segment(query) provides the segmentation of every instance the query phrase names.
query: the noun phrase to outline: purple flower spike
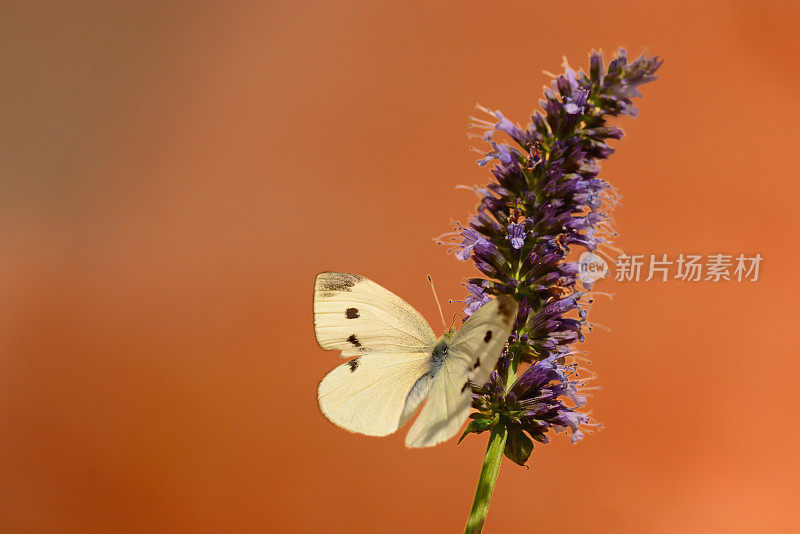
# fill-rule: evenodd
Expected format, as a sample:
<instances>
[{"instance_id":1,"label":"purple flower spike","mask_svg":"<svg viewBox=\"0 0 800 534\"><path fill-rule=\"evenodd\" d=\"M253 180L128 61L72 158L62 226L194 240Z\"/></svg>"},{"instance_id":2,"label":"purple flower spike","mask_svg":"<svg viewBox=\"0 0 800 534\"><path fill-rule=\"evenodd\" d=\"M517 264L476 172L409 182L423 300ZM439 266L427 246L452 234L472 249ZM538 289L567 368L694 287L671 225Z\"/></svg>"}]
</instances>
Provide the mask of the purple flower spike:
<instances>
[{"instance_id":1,"label":"purple flower spike","mask_svg":"<svg viewBox=\"0 0 800 534\"><path fill-rule=\"evenodd\" d=\"M615 151L608 143L622 138L622 131L607 120L624 115L637 115L632 99L641 96L638 87L653 80L661 62L657 57L641 57L629 63L624 49L605 66L601 54L592 52L588 74L567 67L545 92L541 111L533 112L529 126L522 129L499 112L481 108L490 117L486 120L473 118L472 125L486 130L482 137L491 147L477 163L482 166L491 164L492 182L477 191L481 200L469 225L457 227L461 240L454 250L458 260L471 259L483 277L468 280L464 314L471 315L493 295L511 294L520 304L515 327L497 368L486 385L473 390L473 419L465 433L482 432L502 423L509 429L506 455L517 463L525 464L536 440L546 444L548 429L570 429L573 443L582 439L591 419L577 410L585 406L587 395L581 392L586 380L578 376L573 346L584 339L590 285L581 283L576 262L566 260L574 246L591 251L611 245L615 234L609 217L619 197L615 189L599 176L599 161L608 157ZM506 387L510 370L525 364L531 364L510 387Z\"/></svg>"}]
</instances>

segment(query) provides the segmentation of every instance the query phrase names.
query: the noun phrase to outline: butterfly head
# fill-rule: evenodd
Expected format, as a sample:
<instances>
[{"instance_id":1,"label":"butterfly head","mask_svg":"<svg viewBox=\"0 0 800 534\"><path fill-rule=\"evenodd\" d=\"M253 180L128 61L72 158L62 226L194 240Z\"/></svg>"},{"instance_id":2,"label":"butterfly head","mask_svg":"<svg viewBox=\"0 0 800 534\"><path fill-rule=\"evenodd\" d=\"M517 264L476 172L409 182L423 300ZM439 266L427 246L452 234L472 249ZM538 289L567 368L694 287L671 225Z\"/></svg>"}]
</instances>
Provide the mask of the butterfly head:
<instances>
[{"instance_id":1,"label":"butterfly head","mask_svg":"<svg viewBox=\"0 0 800 534\"><path fill-rule=\"evenodd\" d=\"M437 339L435 345L445 344L449 345L455 335L456 331L452 326L446 330L442 335L442 336Z\"/></svg>"}]
</instances>

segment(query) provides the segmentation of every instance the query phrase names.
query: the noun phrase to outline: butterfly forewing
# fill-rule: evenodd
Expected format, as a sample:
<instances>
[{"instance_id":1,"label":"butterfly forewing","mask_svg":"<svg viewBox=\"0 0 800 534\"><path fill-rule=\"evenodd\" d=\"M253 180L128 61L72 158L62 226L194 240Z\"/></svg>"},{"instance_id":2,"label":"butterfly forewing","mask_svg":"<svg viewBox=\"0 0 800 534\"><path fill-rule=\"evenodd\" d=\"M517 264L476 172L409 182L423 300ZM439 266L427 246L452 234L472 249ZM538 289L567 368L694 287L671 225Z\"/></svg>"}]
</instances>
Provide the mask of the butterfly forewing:
<instances>
[{"instance_id":1,"label":"butterfly forewing","mask_svg":"<svg viewBox=\"0 0 800 534\"><path fill-rule=\"evenodd\" d=\"M513 298L506 296L500 296L484 305L472 316L468 319L457 333L451 344L451 359L463 361L469 361L471 365L468 374L469 379L477 385L484 385L495 366L511 333L518 309L518 304Z\"/></svg>"},{"instance_id":2,"label":"butterfly forewing","mask_svg":"<svg viewBox=\"0 0 800 534\"><path fill-rule=\"evenodd\" d=\"M314 318L317 341L323 349L342 351L342 357L348 357L374 352L417 353L429 351L436 339L429 325L419 313L403 300L374 282L355 274L330 272L325 272L318 275L315 282L314 301Z\"/></svg>"}]
</instances>

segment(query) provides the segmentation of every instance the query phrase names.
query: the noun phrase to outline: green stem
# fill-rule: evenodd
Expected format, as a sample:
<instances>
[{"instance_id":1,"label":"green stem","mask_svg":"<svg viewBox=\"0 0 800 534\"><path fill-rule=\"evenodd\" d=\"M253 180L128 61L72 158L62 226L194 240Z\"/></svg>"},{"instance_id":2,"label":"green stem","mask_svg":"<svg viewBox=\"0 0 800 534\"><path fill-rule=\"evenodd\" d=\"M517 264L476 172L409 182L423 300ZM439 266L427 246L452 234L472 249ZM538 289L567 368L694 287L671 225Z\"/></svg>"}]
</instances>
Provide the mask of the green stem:
<instances>
[{"instance_id":1,"label":"green stem","mask_svg":"<svg viewBox=\"0 0 800 534\"><path fill-rule=\"evenodd\" d=\"M465 534L480 533L487 515L503 456L508 435L507 428L502 418L491 431L472 507L465 530ZM518 358L512 356L505 381L507 392L515 379L518 365Z\"/></svg>"},{"instance_id":2,"label":"green stem","mask_svg":"<svg viewBox=\"0 0 800 534\"><path fill-rule=\"evenodd\" d=\"M505 383L505 390L506 392L510 391L511 387L516 379L516 375L518 367L518 359L515 355L510 361Z\"/></svg>"},{"instance_id":3,"label":"green stem","mask_svg":"<svg viewBox=\"0 0 800 534\"><path fill-rule=\"evenodd\" d=\"M465 534L479 533L482 529L488 511L496 481L498 475L508 433L505 424L501 421L491 432L478 483L473 504L465 529Z\"/></svg>"}]
</instances>

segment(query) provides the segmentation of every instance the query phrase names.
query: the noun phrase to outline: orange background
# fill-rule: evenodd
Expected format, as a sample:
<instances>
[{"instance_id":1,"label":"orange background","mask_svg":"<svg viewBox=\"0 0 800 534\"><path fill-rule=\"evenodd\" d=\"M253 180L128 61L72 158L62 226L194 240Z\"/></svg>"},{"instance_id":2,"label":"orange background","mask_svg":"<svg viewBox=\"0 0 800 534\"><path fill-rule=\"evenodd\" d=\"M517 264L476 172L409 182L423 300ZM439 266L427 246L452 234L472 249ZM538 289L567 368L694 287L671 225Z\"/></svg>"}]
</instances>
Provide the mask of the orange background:
<instances>
[{"instance_id":1,"label":"orange background","mask_svg":"<svg viewBox=\"0 0 800 534\"><path fill-rule=\"evenodd\" d=\"M800 524L797 318L798 295L797 148L800 8L787 2L677 2L670 5L616 2L457 2L98 3L5 3L0 21L0 179L0 531L4 532L453 532L463 528L477 479L486 436L421 451L405 450L402 433L382 440L349 434L328 423L316 409L315 385L340 359L315 346L311 315L312 277L323 269L363 273L404 297L440 329L425 275L432 274L444 299L464 297L459 281L474 272L430 241L474 209L475 196L454 186L486 183L488 175L468 150L467 123L476 100L525 125L548 79L543 70L558 72L564 54L574 67L585 66L591 48L660 54L666 60L657 82L644 86L640 118L619 121L627 135L602 172L625 196L615 215L628 253L760 253L765 258L758 283L598 283L598 290L616 293L613 301L600 299L590 316L614 332L595 331L585 343L604 389L589 404L606 429L573 447L563 437L535 450L530 471L504 462L486 532L794 532Z\"/></svg>"}]
</instances>

